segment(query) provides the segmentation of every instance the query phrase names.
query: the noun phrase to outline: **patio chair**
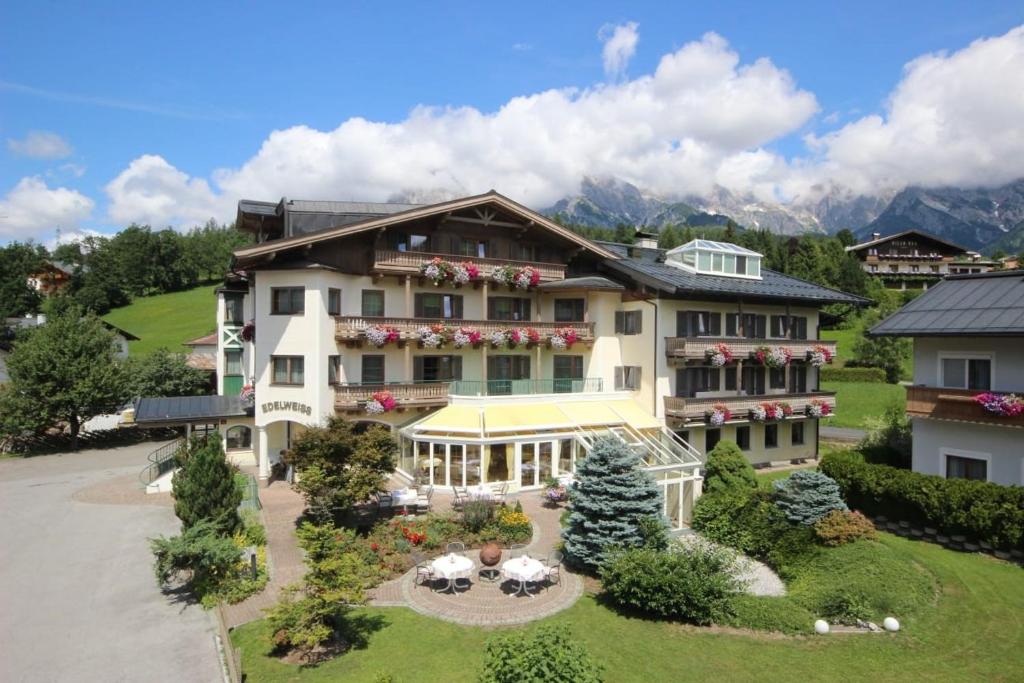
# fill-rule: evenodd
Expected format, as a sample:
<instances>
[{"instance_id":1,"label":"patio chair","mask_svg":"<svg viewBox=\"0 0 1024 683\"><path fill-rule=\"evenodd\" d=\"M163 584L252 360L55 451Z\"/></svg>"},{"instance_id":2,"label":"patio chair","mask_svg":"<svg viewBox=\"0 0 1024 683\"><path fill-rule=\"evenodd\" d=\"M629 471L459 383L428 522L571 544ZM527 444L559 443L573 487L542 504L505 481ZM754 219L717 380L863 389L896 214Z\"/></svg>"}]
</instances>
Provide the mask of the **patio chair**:
<instances>
[{"instance_id":1,"label":"patio chair","mask_svg":"<svg viewBox=\"0 0 1024 683\"><path fill-rule=\"evenodd\" d=\"M461 510L465 502L466 498L465 493L458 488L459 487L452 486L453 495L452 504L453 509L457 510Z\"/></svg>"},{"instance_id":2,"label":"patio chair","mask_svg":"<svg viewBox=\"0 0 1024 683\"><path fill-rule=\"evenodd\" d=\"M550 555L544 563L545 567L544 571L545 577L545 587L547 588L554 584L560 584L561 577L560 572L562 564L563 555L561 551L555 550L550 553Z\"/></svg>"},{"instance_id":3,"label":"patio chair","mask_svg":"<svg viewBox=\"0 0 1024 683\"><path fill-rule=\"evenodd\" d=\"M434 589L434 572L432 567L423 554L414 551L412 558L415 563L416 573L414 580L414 588L427 582L432 591Z\"/></svg>"},{"instance_id":4,"label":"patio chair","mask_svg":"<svg viewBox=\"0 0 1024 683\"><path fill-rule=\"evenodd\" d=\"M461 553L465 551L465 547L464 543L460 542L452 542L447 544L446 553L450 554L455 553Z\"/></svg>"},{"instance_id":5,"label":"patio chair","mask_svg":"<svg viewBox=\"0 0 1024 683\"><path fill-rule=\"evenodd\" d=\"M508 488L508 482L502 484L500 488L492 493L492 501L498 505L502 505L506 503L507 494Z\"/></svg>"},{"instance_id":6,"label":"patio chair","mask_svg":"<svg viewBox=\"0 0 1024 683\"><path fill-rule=\"evenodd\" d=\"M381 513L391 513L393 506L393 499L391 495L386 493L377 493L376 497L378 512Z\"/></svg>"},{"instance_id":7,"label":"patio chair","mask_svg":"<svg viewBox=\"0 0 1024 683\"><path fill-rule=\"evenodd\" d=\"M509 545L510 557L512 559L522 556L526 548L526 544L520 543L516 544Z\"/></svg>"},{"instance_id":8,"label":"patio chair","mask_svg":"<svg viewBox=\"0 0 1024 683\"><path fill-rule=\"evenodd\" d=\"M424 514L430 511L433 488L432 486L418 488L418 494L416 508L418 514Z\"/></svg>"}]
</instances>

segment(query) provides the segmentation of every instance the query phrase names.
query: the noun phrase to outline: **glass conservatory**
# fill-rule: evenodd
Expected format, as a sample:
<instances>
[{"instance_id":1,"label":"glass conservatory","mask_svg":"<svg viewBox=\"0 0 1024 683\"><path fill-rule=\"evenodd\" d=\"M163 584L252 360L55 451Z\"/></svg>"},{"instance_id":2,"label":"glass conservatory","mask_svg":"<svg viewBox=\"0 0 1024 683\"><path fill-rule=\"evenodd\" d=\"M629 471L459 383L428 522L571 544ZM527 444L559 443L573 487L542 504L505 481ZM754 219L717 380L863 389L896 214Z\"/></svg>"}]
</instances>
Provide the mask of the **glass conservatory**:
<instances>
[{"instance_id":1,"label":"glass conservatory","mask_svg":"<svg viewBox=\"0 0 1024 683\"><path fill-rule=\"evenodd\" d=\"M753 279L761 279L761 254L734 244L700 239L695 239L687 243L668 251L665 262L695 273Z\"/></svg>"}]
</instances>

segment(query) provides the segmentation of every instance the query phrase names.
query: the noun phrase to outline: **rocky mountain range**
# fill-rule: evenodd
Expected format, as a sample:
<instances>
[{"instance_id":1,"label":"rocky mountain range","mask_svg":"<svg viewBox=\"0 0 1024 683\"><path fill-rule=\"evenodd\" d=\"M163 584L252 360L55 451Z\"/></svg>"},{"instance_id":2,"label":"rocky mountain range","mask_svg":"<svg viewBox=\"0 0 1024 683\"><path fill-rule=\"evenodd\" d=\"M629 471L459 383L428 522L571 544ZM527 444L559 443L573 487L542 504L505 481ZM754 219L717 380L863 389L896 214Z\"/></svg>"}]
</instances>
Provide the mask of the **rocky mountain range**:
<instances>
[{"instance_id":1,"label":"rocky mountain range","mask_svg":"<svg viewBox=\"0 0 1024 683\"><path fill-rule=\"evenodd\" d=\"M948 188L928 189L912 187L879 196L856 195L840 188L816 188L815 199L784 204L760 201L752 196L739 195L717 186L709 194L700 196L681 194L681 200L658 196L619 179L583 178L579 193L560 200L543 212L549 215L558 215L568 222L597 227L613 227L621 223L654 229L670 224L702 225L723 223L727 216L746 228L767 229L780 234L792 235L812 232L833 234L842 228L850 228L860 238L868 238L874 231L886 235L909 229L922 230L972 249L990 251L999 248L1015 253L1024 247L1024 179L996 188Z\"/></svg>"}]
</instances>

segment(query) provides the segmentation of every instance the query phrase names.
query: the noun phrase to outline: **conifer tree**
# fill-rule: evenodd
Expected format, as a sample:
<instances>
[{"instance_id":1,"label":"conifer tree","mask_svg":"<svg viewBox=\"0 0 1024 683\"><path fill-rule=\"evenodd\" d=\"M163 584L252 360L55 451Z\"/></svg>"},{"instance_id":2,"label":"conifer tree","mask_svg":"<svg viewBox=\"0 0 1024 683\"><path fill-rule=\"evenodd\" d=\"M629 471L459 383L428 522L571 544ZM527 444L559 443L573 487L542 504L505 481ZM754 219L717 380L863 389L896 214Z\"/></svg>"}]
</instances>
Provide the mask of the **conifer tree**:
<instances>
[{"instance_id":1,"label":"conifer tree","mask_svg":"<svg viewBox=\"0 0 1024 683\"><path fill-rule=\"evenodd\" d=\"M660 489L656 483L641 467L640 458L622 441L612 437L604 437L596 440L588 455L577 463L576 482L572 488L568 526L563 532L567 559L575 565L595 570L602 561L607 550L614 548L631 548L643 546L646 538L643 528L646 520L656 519L662 522L662 501Z\"/></svg>"},{"instance_id":2,"label":"conifer tree","mask_svg":"<svg viewBox=\"0 0 1024 683\"><path fill-rule=\"evenodd\" d=\"M240 521L237 510L242 498L242 493L237 486L234 478L235 468L226 461L219 436L213 434L204 443L196 439L192 441L189 454L182 467L173 477L172 488L175 501L175 512L186 530L202 520L211 520L223 534L230 534L239 527Z\"/></svg>"}]
</instances>

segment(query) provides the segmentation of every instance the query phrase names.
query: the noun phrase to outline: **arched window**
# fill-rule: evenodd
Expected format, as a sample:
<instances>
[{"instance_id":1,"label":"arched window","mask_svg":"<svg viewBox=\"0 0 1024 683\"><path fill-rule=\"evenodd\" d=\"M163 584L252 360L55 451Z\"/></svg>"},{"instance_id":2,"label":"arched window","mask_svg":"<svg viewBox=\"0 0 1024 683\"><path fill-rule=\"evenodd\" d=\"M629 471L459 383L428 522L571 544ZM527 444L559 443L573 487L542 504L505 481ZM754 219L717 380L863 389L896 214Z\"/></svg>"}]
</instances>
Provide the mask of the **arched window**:
<instances>
[{"instance_id":1,"label":"arched window","mask_svg":"<svg viewBox=\"0 0 1024 683\"><path fill-rule=\"evenodd\" d=\"M227 449L242 449L251 448L251 429L246 426L238 425L228 429L226 433Z\"/></svg>"}]
</instances>

